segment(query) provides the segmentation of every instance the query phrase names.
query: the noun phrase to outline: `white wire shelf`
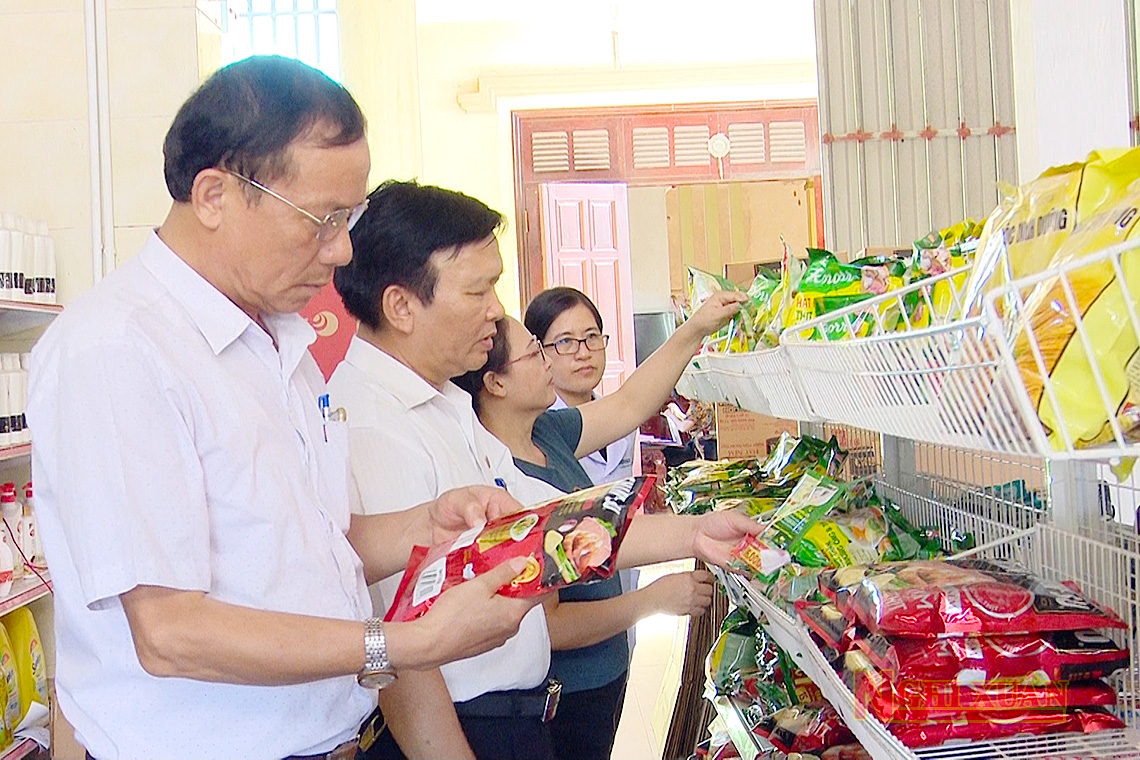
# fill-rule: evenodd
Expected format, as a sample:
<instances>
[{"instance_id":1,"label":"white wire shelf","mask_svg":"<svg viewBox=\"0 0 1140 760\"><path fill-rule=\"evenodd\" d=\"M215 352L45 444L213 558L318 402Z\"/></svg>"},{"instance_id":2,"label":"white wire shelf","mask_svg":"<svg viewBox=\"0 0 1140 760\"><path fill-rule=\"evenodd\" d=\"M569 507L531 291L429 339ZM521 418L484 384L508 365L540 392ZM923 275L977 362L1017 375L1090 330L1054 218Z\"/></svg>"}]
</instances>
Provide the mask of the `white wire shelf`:
<instances>
[{"instance_id":1,"label":"white wire shelf","mask_svg":"<svg viewBox=\"0 0 1140 760\"><path fill-rule=\"evenodd\" d=\"M707 353L696 357L695 362L710 372L709 380L725 398L721 400L747 410L774 417L806 421L814 419L805 394L783 348L777 347L754 352L738 353Z\"/></svg>"},{"instance_id":2,"label":"white wire shelf","mask_svg":"<svg viewBox=\"0 0 1140 760\"><path fill-rule=\"evenodd\" d=\"M879 721L860 704L814 643L806 627L738 576L729 575L726 580L731 598L737 599L763 621L767 631L816 685L839 713L865 750L876 760L1036 760L1042 758L1078 758L1091 760L1105 758L1140 758L1140 732L1132 729L1099 732L1092 734L1060 734L1016 737L991 742L951 743L936 747L913 750L905 746Z\"/></svg>"},{"instance_id":3,"label":"white wire shelf","mask_svg":"<svg viewBox=\"0 0 1140 760\"><path fill-rule=\"evenodd\" d=\"M725 725L726 730L738 753L743 760L754 760L763 753L767 753L771 748L750 730L738 704L731 697L719 696L713 696L708 698L713 706L715 711Z\"/></svg>"}]
</instances>

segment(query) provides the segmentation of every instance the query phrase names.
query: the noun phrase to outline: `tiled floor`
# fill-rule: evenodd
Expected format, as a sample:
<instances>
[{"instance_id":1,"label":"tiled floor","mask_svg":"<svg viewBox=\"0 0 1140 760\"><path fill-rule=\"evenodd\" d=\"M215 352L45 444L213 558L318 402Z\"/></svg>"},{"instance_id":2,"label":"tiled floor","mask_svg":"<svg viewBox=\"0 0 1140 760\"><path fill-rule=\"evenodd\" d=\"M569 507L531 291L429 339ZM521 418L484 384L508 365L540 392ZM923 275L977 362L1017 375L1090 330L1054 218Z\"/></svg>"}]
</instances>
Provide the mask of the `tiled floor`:
<instances>
[{"instance_id":1,"label":"tiled floor","mask_svg":"<svg viewBox=\"0 0 1140 760\"><path fill-rule=\"evenodd\" d=\"M636 626L636 641L621 722L617 733L612 760L659 760L678 688L684 651L684 633L686 628L676 616L659 614L644 619ZM691 561L662 564L641 569L638 587L643 587L665 573L693 568Z\"/></svg>"}]
</instances>

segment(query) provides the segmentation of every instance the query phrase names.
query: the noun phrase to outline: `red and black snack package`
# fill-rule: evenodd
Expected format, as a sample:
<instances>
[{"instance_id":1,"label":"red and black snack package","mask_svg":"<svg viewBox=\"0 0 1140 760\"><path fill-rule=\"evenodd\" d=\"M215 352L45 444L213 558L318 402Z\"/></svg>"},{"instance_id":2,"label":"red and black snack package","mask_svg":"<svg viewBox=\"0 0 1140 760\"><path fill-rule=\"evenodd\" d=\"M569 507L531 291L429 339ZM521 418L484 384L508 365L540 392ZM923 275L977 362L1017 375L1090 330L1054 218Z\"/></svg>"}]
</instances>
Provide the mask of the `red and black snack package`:
<instances>
[{"instance_id":1,"label":"red and black snack package","mask_svg":"<svg viewBox=\"0 0 1140 760\"><path fill-rule=\"evenodd\" d=\"M853 644L856 638L856 629L839 610L834 604L828 603L801 601L794 602L795 610L811 632L818 636L827 647L838 654L844 654Z\"/></svg>"},{"instance_id":2,"label":"red and black snack package","mask_svg":"<svg viewBox=\"0 0 1140 760\"><path fill-rule=\"evenodd\" d=\"M923 722L977 713L993 714L1005 711L1021 712L1026 710L1051 711L1082 707L1110 707L1116 704L1116 692L1110 685L1100 680L1056 684L1043 686L1003 683L961 685L954 682L910 679L891 682L875 669L851 671L848 675L856 700L865 706L884 723Z\"/></svg>"},{"instance_id":3,"label":"red and black snack package","mask_svg":"<svg viewBox=\"0 0 1140 760\"><path fill-rule=\"evenodd\" d=\"M637 507L641 506L654 488L654 476L627 478L607 485L585 489L499 519L464 533L454 541L429 548L414 547L394 602L386 615L386 621L408 621L425 614L437 597L447 589L479 575L515 557L528 557L528 567L499 592L505 596L519 597L536 596L567 586L611 577L615 570L616 555Z\"/></svg>"},{"instance_id":4,"label":"red and black snack package","mask_svg":"<svg viewBox=\"0 0 1140 760\"><path fill-rule=\"evenodd\" d=\"M936 746L952 740L966 740L973 741L994 740L1021 735L1037 735L1068 732L1091 733L1102 730L1124 728L1124 723L1113 714L1097 708L1067 711L1035 711L987 713L974 713L951 720L942 719L925 723L902 723L890 726L890 730L908 747L917 748Z\"/></svg>"},{"instance_id":5,"label":"red and black snack package","mask_svg":"<svg viewBox=\"0 0 1140 760\"><path fill-rule=\"evenodd\" d=\"M856 637L855 644L889 680L922 680L947 681L962 684L986 683L999 680L1039 684L1085 680L1106 677L1129 664L1129 651L1097 631L1081 630L1016 635L925 639L888 638L872 634Z\"/></svg>"},{"instance_id":6,"label":"red and black snack package","mask_svg":"<svg viewBox=\"0 0 1140 760\"><path fill-rule=\"evenodd\" d=\"M845 613L852 614L873 633L891 636L934 638L945 636L1016 634L1126 626L1120 618L1090 601L1073 583L1053 581L986 560L929 561L929 559L867 566L861 581L849 593Z\"/></svg>"}]
</instances>

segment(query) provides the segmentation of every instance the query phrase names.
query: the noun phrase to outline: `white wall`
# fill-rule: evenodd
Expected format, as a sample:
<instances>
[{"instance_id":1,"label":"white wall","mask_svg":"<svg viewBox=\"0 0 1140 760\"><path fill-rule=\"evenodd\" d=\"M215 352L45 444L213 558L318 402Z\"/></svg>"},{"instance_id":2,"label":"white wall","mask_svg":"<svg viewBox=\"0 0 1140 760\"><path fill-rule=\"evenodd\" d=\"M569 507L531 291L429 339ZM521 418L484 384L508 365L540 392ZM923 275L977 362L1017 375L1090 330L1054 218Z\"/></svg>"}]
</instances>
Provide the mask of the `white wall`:
<instances>
[{"instance_id":1,"label":"white wall","mask_svg":"<svg viewBox=\"0 0 1140 760\"><path fill-rule=\"evenodd\" d=\"M790 60L814 62L814 12L808 0L725 0L706 14L705 7L678 0L580 0L572 4L523 0L418 0L416 7L423 181L459 190L475 196L507 215L509 228L499 237L506 270L498 292L510 311L519 308L510 111L522 109L816 97L814 65L798 81L754 81L745 87L725 88L713 73L697 86L681 89L671 83L631 90L616 81L621 73L685 66L689 70ZM498 98L494 109L466 112L457 103L457 94L492 74L538 83L523 94L515 90ZM613 73L615 81L574 89L572 77ZM566 75L572 85L557 91L544 89L545 75Z\"/></svg>"},{"instance_id":2,"label":"white wall","mask_svg":"<svg viewBox=\"0 0 1140 760\"><path fill-rule=\"evenodd\" d=\"M84 0L3 0L0 9L0 209L47 222L55 242L58 260L57 293L62 304L71 302L93 284L91 152L88 110L86 19ZM114 240L119 261L132 256L151 227L161 222L170 203L162 175L162 140L176 110L200 80L200 15L193 0L106 0L106 15Z\"/></svg>"},{"instance_id":3,"label":"white wall","mask_svg":"<svg viewBox=\"0 0 1140 760\"><path fill-rule=\"evenodd\" d=\"M1024 183L1049 167L1085 159L1090 149L1129 146L1128 70L1124 3L1118 0L1011 0L1019 175Z\"/></svg>"},{"instance_id":4,"label":"white wall","mask_svg":"<svg viewBox=\"0 0 1140 760\"><path fill-rule=\"evenodd\" d=\"M633 312L666 311L672 308L670 293L668 236L666 212L665 187L629 187L628 192L628 205L631 251L631 271L633 282Z\"/></svg>"}]
</instances>

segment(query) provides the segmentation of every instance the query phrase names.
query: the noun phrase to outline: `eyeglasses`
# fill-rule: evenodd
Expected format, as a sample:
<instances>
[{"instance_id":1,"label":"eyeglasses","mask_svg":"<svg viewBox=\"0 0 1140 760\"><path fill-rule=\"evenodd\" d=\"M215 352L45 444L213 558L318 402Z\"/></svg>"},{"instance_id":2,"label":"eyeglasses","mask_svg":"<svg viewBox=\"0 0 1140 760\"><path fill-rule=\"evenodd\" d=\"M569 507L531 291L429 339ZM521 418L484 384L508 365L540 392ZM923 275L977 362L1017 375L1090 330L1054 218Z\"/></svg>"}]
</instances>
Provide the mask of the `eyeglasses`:
<instances>
[{"instance_id":1,"label":"eyeglasses","mask_svg":"<svg viewBox=\"0 0 1140 760\"><path fill-rule=\"evenodd\" d=\"M546 358L545 352L542 344L535 339L531 343L535 348L527 353L507 362L505 366L509 366L513 364L540 356L544 359Z\"/></svg>"},{"instance_id":2,"label":"eyeglasses","mask_svg":"<svg viewBox=\"0 0 1140 760\"><path fill-rule=\"evenodd\" d=\"M291 201L257 181L237 173L226 170L229 174L288 205L312 222L317 225L316 241L323 244L331 240L343 229L351 230L367 208L368 204L367 199L353 207L335 210L327 215L323 219L300 207Z\"/></svg>"},{"instance_id":3,"label":"eyeglasses","mask_svg":"<svg viewBox=\"0 0 1140 760\"><path fill-rule=\"evenodd\" d=\"M583 338L564 337L548 344L543 344L546 348L553 347L556 353L564 356L576 354L583 343L590 352L602 351L608 346L609 336L602 334L591 334Z\"/></svg>"}]
</instances>

